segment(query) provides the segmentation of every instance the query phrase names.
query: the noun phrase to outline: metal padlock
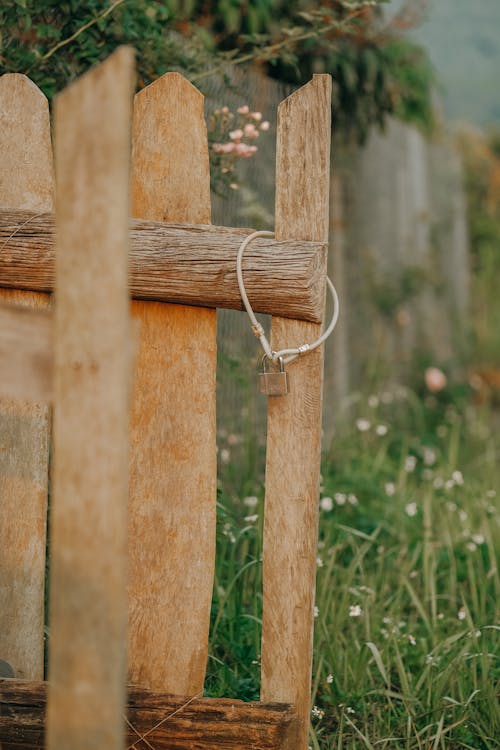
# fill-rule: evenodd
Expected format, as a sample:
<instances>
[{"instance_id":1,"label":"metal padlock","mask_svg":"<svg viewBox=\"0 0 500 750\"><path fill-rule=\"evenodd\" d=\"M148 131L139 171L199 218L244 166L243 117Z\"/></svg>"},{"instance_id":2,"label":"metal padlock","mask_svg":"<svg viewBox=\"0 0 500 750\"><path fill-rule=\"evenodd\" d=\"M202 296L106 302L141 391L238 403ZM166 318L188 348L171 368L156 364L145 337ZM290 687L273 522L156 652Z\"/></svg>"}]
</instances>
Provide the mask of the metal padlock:
<instances>
[{"instance_id":1,"label":"metal padlock","mask_svg":"<svg viewBox=\"0 0 500 750\"><path fill-rule=\"evenodd\" d=\"M259 388L260 392L269 396L283 396L288 394L289 390L289 386L288 373L285 371L283 357L279 357L279 371L266 371L266 361L269 357L265 354L262 359L262 366L263 370L259 375Z\"/></svg>"}]
</instances>

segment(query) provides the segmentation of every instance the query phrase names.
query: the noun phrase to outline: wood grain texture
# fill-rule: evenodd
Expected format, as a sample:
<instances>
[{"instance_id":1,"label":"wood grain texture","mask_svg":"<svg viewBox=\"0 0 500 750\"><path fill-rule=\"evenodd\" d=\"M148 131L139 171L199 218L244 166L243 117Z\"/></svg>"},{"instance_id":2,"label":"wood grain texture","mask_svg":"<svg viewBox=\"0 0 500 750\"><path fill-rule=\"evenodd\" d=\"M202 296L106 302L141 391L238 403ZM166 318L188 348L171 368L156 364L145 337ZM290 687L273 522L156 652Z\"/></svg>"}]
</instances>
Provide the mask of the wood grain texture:
<instances>
[{"instance_id":1,"label":"wood grain texture","mask_svg":"<svg viewBox=\"0 0 500 750\"><path fill-rule=\"evenodd\" d=\"M297 750L305 750L308 746L313 629L313 615L317 545L322 397L323 354L322 347L289 365L290 393L285 398L268 399L268 411L263 569L263 611L261 696L264 701L283 701L295 704L300 720L295 746ZM278 117L276 184L276 238L292 237L327 242L328 220L331 124L330 117L331 78L327 75L315 75L312 81L291 95L280 105ZM271 346L275 350L313 341L320 335L320 325L273 317L271 332Z\"/></svg>"},{"instance_id":2,"label":"wood grain texture","mask_svg":"<svg viewBox=\"0 0 500 750\"><path fill-rule=\"evenodd\" d=\"M129 665L131 680L148 688L192 696L203 688L208 648L208 633L214 570L216 475L215 381L216 367L216 318L213 310L149 302L134 302L133 309L141 324L132 411L129 549ZM133 125L132 188L133 216L151 220L209 224L210 215L209 161L202 95L177 73L167 74L136 95Z\"/></svg>"},{"instance_id":3,"label":"wood grain texture","mask_svg":"<svg viewBox=\"0 0 500 750\"><path fill-rule=\"evenodd\" d=\"M136 298L204 306L243 309L236 274L236 257L239 246L251 230L195 225L181 225L138 220L131 222L130 286L132 296ZM249 245L243 260L244 280L254 311L320 322L323 305L324 279L322 272L327 249L325 244L291 240L279 242L259 237ZM27 212L0 209L0 286L52 291L54 281L53 218L49 213L41 216Z\"/></svg>"},{"instance_id":4,"label":"wood grain texture","mask_svg":"<svg viewBox=\"0 0 500 750\"><path fill-rule=\"evenodd\" d=\"M137 750L147 749L146 741L156 750L247 750L295 750L293 743L296 718L292 707L286 704L245 703L229 699L193 698L154 693L142 688L129 686L127 707L126 746L129 750L134 742ZM46 683L0 679L0 740L3 750L41 750L44 746L44 735L46 692Z\"/></svg>"},{"instance_id":5,"label":"wood grain texture","mask_svg":"<svg viewBox=\"0 0 500 750\"><path fill-rule=\"evenodd\" d=\"M54 462L51 516L51 557L49 670L50 684L47 724L48 747L52 750L118 750L123 748L123 713L125 704L127 623L126 568L128 448L128 409L130 378L130 341L128 275L128 194L131 110L134 81L134 52L125 47L56 96L54 117L55 129L57 190L56 205L56 292L54 342Z\"/></svg>"},{"instance_id":6,"label":"wood grain texture","mask_svg":"<svg viewBox=\"0 0 500 750\"><path fill-rule=\"evenodd\" d=\"M52 394L52 317L48 311L31 309L19 306L0 304L0 395L20 399L29 399L40 402L50 402Z\"/></svg>"},{"instance_id":7,"label":"wood grain texture","mask_svg":"<svg viewBox=\"0 0 500 750\"><path fill-rule=\"evenodd\" d=\"M3 398L0 402L0 559L0 656L10 663L21 678L40 679L43 675L44 592L50 420L48 407L44 404L24 403ZM37 211L53 211L53 165L48 102L40 90L24 75L8 74L0 77L0 206ZM13 302L31 308L47 308L50 304L48 295L12 290L0 290L0 303Z\"/></svg>"}]
</instances>

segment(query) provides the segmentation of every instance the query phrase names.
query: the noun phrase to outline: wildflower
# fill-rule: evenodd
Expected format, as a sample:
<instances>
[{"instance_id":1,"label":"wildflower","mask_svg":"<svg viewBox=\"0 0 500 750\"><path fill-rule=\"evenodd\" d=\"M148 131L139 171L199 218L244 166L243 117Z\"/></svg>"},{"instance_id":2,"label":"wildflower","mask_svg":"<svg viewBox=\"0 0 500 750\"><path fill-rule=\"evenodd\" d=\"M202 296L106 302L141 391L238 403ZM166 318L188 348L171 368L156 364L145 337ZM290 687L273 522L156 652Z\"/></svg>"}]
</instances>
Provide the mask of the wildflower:
<instances>
[{"instance_id":1,"label":"wildflower","mask_svg":"<svg viewBox=\"0 0 500 750\"><path fill-rule=\"evenodd\" d=\"M485 540L485 538L483 534L477 533L479 534L476 534L472 535L472 539L475 544L480 545L484 544Z\"/></svg>"},{"instance_id":2,"label":"wildflower","mask_svg":"<svg viewBox=\"0 0 500 750\"><path fill-rule=\"evenodd\" d=\"M258 131L253 123L248 123L243 127L244 135L247 137L253 139L257 138L259 135L259 131Z\"/></svg>"},{"instance_id":3,"label":"wildflower","mask_svg":"<svg viewBox=\"0 0 500 750\"><path fill-rule=\"evenodd\" d=\"M458 619L462 621L463 620L466 618L466 611L464 607L461 607L458 611L457 615Z\"/></svg>"},{"instance_id":4,"label":"wildflower","mask_svg":"<svg viewBox=\"0 0 500 750\"><path fill-rule=\"evenodd\" d=\"M333 674L329 673L327 676L326 681L328 684L332 684L333 682Z\"/></svg>"},{"instance_id":5,"label":"wildflower","mask_svg":"<svg viewBox=\"0 0 500 750\"><path fill-rule=\"evenodd\" d=\"M496 490L492 489L486 491L486 497L491 498L497 497L496 496Z\"/></svg>"},{"instance_id":6,"label":"wildflower","mask_svg":"<svg viewBox=\"0 0 500 750\"><path fill-rule=\"evenodd\" d=\"M411 645L414 646L416 645L416 641L415 637L411 634L408 634L408 640Z\"/></svg>"},{"instance_id":7,"label":"wildflower","mask_svg":"<svg viewBox=\"0 0 500 750\"><path fill-rule=\"evenodd\" d=\"M316 606L314 606L313 612L314 618L318 618L319 616L319 608Z\"/></svg>"},{"instance_id":8,"label":"wildflower","mask_svg":"<svg viewBox=\"0 0 500 750\"><path fill-rule=\"evenodd\" d=\"M369 430L371 426L371 424L368 420L364 419L358 419L356 422L356 426L359 431L361 432L365 432Z\"/></svg>"},{"instance_id":9,"label":"wildflower","mask_svg":"<svg viewBox=\"0 0 500 750\"><path fill-rule=\"evenodd\" d=\"M320 508L325 511L331 511L333 508L333 499L330 497L324 497L320 499Z\"/></svg>"},{"instance_id":10,"label":"wildflower","mask_svg":"<svg viewBox=\"0 0 500 750\"><path fill-rule=\"evenodd\" d=\"M354 714L355 713L355 709L350 706L347 706L346 709L346 713L350 714Z\"/></svg>"},{"instance_id":11,"label":"wildflower","mask_svg":"<svg viewBox=\"0 0 500 750\"><path fill-rule=\"evenodd\" d=\"M345 505L346 501L346 495L343 493L335 493L334 497L337 505L341 506Z\"/></svg>"},{"instance_id":12,"label":"wildflower","mask_svg":"<svg viewBox=\"0 0 500 750\"><path fill-rule=\"evenodd\" d=\"M351 605L349 608L349 616L352 617L360 617L362 614L362 610L360 606L361 605L355 604L357 605Z\"/></svg>"},{"instance_id":13,"label":"wildflower","mask_svg":"<svg viewBox=\"0 0 500 750\"><path fill-rule=\"evenodd\" d=\"M255 496L248 496L243 499L243 504L248 507L251 508L255 507L258 503L258 498Z\"/></svg>"},{"instance_id":14,"label":"wildflower","mask_svg":"<svg viewBox=\"0 0 500 750\"><path fill-rule=\"evenodd\" d=\"M243 115L247 115L248 114L250 110L248 105L241 105L237 110L238 113Z\"/></svg>"},{"instance_id":15,"label":"wildflower","mask_svg":"<svg viewBox=\"0 0 500 750\"><path fill-rule=\"evenodd\" d=\"M458 515L461 522L465 522L467 520L468 516L467 512L463 510L462 510L460 511L459 511Z\"/></svg>"},{"instance_id":16,"label":"wildflower","mask_svg":"<svg viewBox=\"0 0 500 750\"><path fill-rule=\"evenodd\" d=\"M416 466L417 461L416 457L412 455L408 455L407 457L406 455L405 461L404 468L407 473L410 473L414 471Z\"/></svg>"},{"instance_id":17,"label":"wildflower","mask_svg":"<svg viewBox=\"0 0 500 750\"><path fill-rule=\"evenodd\" d=\"M229 463L230 459L230 452L227 448L223 448L220 452L220 456L221 462L225 464Z\"/></svg>"},{"instance_id":18,"label":"wildflower","mask_svg":"<svg viewBox=\"0 0 500 750\"><path fill-rule=\"evenodd\" d=\"M392 496L394 495L396 490L395 485L393 482L389 482L385 484L385 491L388 496Z\"/></svg>"},{"instance_id":19,"label":"wildflower","mask_svg":"<svg viewBox=\"0 0 500 750\"><path fill-rule=\"evenodd\" d=\"M270 127L270 123L267 121L263 121L260 125L260 130L263 131L268 131Z\"/></svg>"},{"instance_id":20,"label":"wildflower","mask_svg":"<svg viewBox=\"0 0 500 750\"><path fill-rule=\"evenodd\" d=\"M405 510L406 514L410 517L414 517L417 514L418 510L416 502L411 502L405 506Z\"/></svg>"},{"instance_id":21,"label":"wildflower","mask_svg":"<svg viewBox=\"0 0 500 750\"><path fill-rule=\"evenodd\" d=\"M447 384L447 380L446 376L439 368L435 367L430 367L425 370L424 378L426 386L431 393L436 393L443 390Z\"/></svg>"},{"instance_id":22,"label":"wildflower","mask_svg":"<svg viewBox=\"0 0 500 750\"><path fill-rule=\"evenodd\" d=\"M454 502L449 501L449 502L446 503L446 508L451 512L455 512L457 509L457 504Z\"/></svg>"},{"instance_id":23,"label":"wildflower","mask_svg":"<svg viewBox=\"0 0 500 750\"><path fill-rule=\"evenodd\" d=\"M242 129L238 128L230 132L229 135L230 139L234 141L238 141L242 138L244 134Z\"/></svg>"},{"instance_id":24,"label":"wildflower","mask_svg":"<svg viewBox=\"0 0 500 750\"><path fill-rule=\"evenodd\" d=\"M439 476L435 478L433 482L433 486L435 489L439 489L443 488L444 485L444 481L442 477Z\"/></svg>"},{"instance_id":25,"label":"wildflower","mask_svg":"<svg viewBox=\"0 0 500 750\"><path fill-rule=\"evenodd\" d=\"M324 710L317 707L318 706L313 706L311 713L314 718L321 719L324 717Z\"/></svg>"},{"instance_id":26,"label":"wildflower","mask_svg":"<svg viewBox=\"0 0 500 750\"><path fill-rule=\"evenodd\" d=\"M368 405L372 408L376 408L379 404L379 400L377 396L375 395L371 395L368 399Z\"/></svg>"},{"instance_id":27,"label":"wildflower","mask_svg":"<svg viewBox=\"0 0 500 750\"><path fill-rule=\"evenodd\" d=\"M452 478L456 485L463 485L464 481L462 473L457 470L452 473Z\"/></svg>"},{"instance_id":28,"label":"wildflower","mask_svg":"<svg viewBox=\"0 0 500 750\"><path fill-rule=\"evenodd\" d=\"M470 542L466 544L466 549L469 551L473 552L477 550L477 546L474 542Z\"/></svg>"},{"instance_id":29,"label":"wildflower","mask_svg":"<svg viewBox=\"0 0 500 750\"><path fill-rule=\"evenodd\" d=\"M229 187L233 190L237 190L239 189L239 185L236 183L230 183Z\"/></svg>"},{"instance_id":30,"label":"wildflower","mask_svg":"<svg viewBox=\"0 0 500 750\"><path fill-rule=\"evenodd\" d=\"M386 435L388 431L388 427L384 424L380 424L376 426L375 431L378 436L384 436Z\"/></svg>"},{"instance_id":31,"label":"wildflower","mask_svg":"<svg viewBox=\"0 0 500 750\"><path fill-rule=\"evenodd\" d=\"M455 485L455 483L453 479L450 479L445 482L444 486L446 490L452 489Z\"/></svg>"},{"instance_id":32,"label":"wildflower","mask_svg":"<svg viewBox=\"0 0 500 750\"><path fill-rule=\"evenodd\" d=\"M354 494L350 493L352 494L348 494L347 499L348 503L352 506L356 506L360 503L359 502L357 498Z\"/></svg>"},{"instance_id":33,"label":"wildflower","mask_svg":"<svg viewBox=\"0 0 500 750\"><path fill-rule=\"evenodd\" d=\"M250 117L257 122L260 122L262 119L262 113L258 111L250 113Z\"/></svg>"},{"instance_id":34,"label":"wildflower","mask_svg":"<svg viewBox=\"0 0 500 750\"><path fill-rule=\"evenodd\" d=\"M438 613L437 615L437 619L441 620L444 619L444 614L442 613Z\"/></svg>"},{"instance_id":35,"label":"wildflower","mask_svg":"<svg viewBox=\"0 0 500 750\"><path fill-rule=\"evenodd\" d=\"M428 466L432 466L435 464L436 460L436 455L435 451L430 448L426 447L424 448L423 457L424 463Z\"/></svg>"},{"instance_id":36,"label":"wildflower","mask_svg":"<svg viewBox=\"0 0 500 750\"><path fill-rule=\"evenodd\" d=\"M247 516L244 519L245 522L250 523L255 523L258 519L258 514L255 514Z\"/></svg>"},{"instance_id":37,"label":"wildflower","mask_svg":"<svg viewBox=\"0 0 500 750\"><path fill-rule=\"evenodd\" d=\"M316 559L316 564L318 568L324 567L323 566L323 562L322 558L318 556Z\"/></svg>"}]
</instances>

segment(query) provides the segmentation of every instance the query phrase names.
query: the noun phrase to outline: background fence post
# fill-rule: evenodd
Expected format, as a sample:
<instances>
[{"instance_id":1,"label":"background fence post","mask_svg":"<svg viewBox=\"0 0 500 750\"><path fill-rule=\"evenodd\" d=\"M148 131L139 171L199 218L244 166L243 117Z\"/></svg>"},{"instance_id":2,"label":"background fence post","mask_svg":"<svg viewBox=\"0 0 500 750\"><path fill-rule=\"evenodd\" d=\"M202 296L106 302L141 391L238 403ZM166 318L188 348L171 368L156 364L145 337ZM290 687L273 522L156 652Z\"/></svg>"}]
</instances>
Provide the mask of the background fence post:
<instances>
[{"instance_id":1,"label":"background fence post","mask_svg":"<svg viewBox=\"0 0 500 750\"><path fill-rule=\"evenodd\" d=\"M128 267L128 242L130 126L134 71L134 52L124 47L61 93L55 100L56 169L57 179L53 502L51 509L51 557L49 687L46 745L52 750L122 750L124 741L127 624L126 562L128 459L128 408L130 380L130 345Z\"/></svg>"},{"instance_id":2,"label":"background fence post","mask_svg":"<svg viewBox=\"0 0 500 750\"><path fill-rule=\"evenodd\" d=\"M297 750L308 748L313 632L313 617L317 540L322 408L323 351L322 347L289 365L290 392L285 398L268 398L268 411L263 569L262 700L294 703L300 719L296 746ZM329 75L315 75L311 81L281 103L278 113L276 180L276 239L289 237L327 242L328 235L331 120L331 79ZM271 346L275 350L314 341L321 333L321 325L272 317Z\"/></svg>"},{"instance_id":3,"label":"background fence post","mask_svg":"<svg viewBox=\"0 0 500 750\"><path fill-rule=\"evenodd\" d=\"M208 649L208 639L215 556L216 467L215 386L216 369L216 310L148 302L134 302L132 308L141 325L131 418L130 538L129 599L130 603L129 660L131 680L152 689L193 696L203 689ZM210 182L207 137L202 95L178 73L168 73L137 94L134 109L132 172L133 217L173 222L210 223Z\"/></svg>"},{"instance_id":4,"label":"background fence post","mask_svg":"<svg viewBox=\"0 0 500 750\"><path fill-rule=\"evenodd\" d=\"M10 663L19 679L42 679L44 667L44 594L49 445L50 433L49 408L45 405L1 398L0 406L0 657ZM48 100L29 79L19 74L6 74L0 78L0 205L18 209L22 208L40 212L53 211L53 167ZM11 302L29 307L47 308L51 299L46 294L0 289L0 302Z\"/></svg>"}]
</instances>

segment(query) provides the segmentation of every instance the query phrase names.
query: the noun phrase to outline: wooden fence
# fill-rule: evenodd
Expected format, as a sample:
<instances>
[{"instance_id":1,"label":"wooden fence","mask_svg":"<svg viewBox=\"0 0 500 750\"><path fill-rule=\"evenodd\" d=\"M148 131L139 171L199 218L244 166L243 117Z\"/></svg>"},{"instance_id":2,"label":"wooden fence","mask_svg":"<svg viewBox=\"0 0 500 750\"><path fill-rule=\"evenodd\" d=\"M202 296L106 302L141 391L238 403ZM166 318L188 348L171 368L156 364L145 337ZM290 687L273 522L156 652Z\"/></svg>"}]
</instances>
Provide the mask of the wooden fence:
<instances>
[{"instance_id":1,"label":"wooden fence","mask_svg":"<svg viewBox=\"0 0 500 750\"><path fill-rule=\"evenodd\" d=\"M210 226L209 160L202 95L177 73L164 75L133 98L134 76L133 51L123 48L57 96L54 108L55 179L48 102L32 82L22 75L4 75L0 80L0 387L0 405L0 658L13 667L16 679L0 679L0 744L2 749L43 747L47 691L46 745L53 750L110 750L126 746L138 748L307 748L308 741L321 424L323 354L320 349L290 365L291 394L268 402L264 543L261 703L202 698L214 571L216 504L216 307L241 307L236 285L235 256L244 231ZM248 251L244 266L249 294L256 311L272 313L272 348L317 339L323 318L329 195L330 77L320 75L282 102L278 114L275 240L258 240ZM44 607L47 546L50 560L50 637L48 683L44 683ZM53 448L49 537L46 532L51 431ZM54 310L48 293L56 289ZM129 193L133 220L129 229Z\"/></svg>"}]
</instances>

